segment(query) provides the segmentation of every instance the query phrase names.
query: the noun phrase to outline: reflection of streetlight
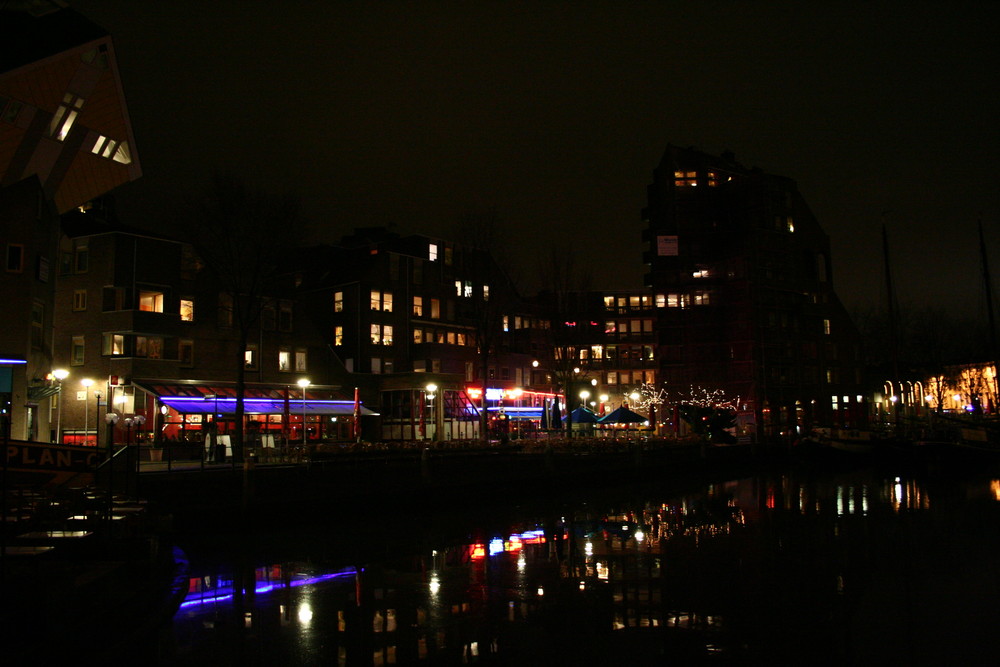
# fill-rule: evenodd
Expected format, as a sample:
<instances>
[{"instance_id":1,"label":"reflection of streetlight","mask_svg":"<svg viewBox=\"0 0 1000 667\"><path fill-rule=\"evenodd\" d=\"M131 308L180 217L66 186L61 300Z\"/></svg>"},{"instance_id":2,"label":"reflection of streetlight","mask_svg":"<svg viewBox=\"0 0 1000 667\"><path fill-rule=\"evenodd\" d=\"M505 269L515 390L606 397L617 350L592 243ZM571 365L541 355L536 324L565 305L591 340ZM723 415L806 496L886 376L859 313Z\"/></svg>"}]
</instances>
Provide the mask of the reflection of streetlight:
<instances>
[{"instance_id":1,"label":"reflection of streetlight","mask_svg":"<svg viewBox=\"0 0 1000 667\"><path fill-rule=\"evenodd\" d=\"M306 378L302 378L297 381L298 386L302 389L302 406L303 410L302 415L302 428L303 432L302 436L303 452L306 446L306 439L307 435L306 430L306 389L312 383Z\"/></svg>"},{"instance_id":2,"label":"reflection of streetlight","mask_svg":"<svg viewBox=\"0 0 1000 667\"><path fill-rule=\"evenodd\" d=\"M84 441L86 445L87 439L89 416L89 391L94 382L91 378L85 378L81 380L81 384L84 388L85 395L84 399L85 405ZM95 422L97 417L95 412Z\"/></svg>"},{"instance_id":3,"label":"reflection of streetlight","mask_svg":"<svg viewBox=\"0 0 1000 667\"><path fill-rule=\"evenodd\" d=\"M56 443L60 444L62 443L61 432L61 425L62 381L66 379L69 375L69 371L62 369L57 369L52 371L52 375L57 381L57 418L56 439Z\"/></svg>"}]
</instances>

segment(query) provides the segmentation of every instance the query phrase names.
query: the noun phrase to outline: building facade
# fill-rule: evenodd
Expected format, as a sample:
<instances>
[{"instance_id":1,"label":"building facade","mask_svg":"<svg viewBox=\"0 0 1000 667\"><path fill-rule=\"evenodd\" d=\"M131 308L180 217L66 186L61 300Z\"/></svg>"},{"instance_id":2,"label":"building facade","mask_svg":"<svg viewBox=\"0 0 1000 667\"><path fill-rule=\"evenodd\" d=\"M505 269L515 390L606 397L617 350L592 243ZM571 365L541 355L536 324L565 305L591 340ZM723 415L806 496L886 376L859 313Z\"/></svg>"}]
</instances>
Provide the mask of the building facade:
<instances>
[{"instance_id":1,"label":"building facade","mask_svg":"<svg viewBox=\"0 0 1000 667\"><path fill-rule=\"evenodd\" d=\"M5 253L5 270L0 276L0 290L4 295L3 314L7 324L0 335L0 398L3 427L12 438L45 441L55 439L60 412L60 370L53 355L54 292L58 262L59 216L122 184L140 177L141 170L116 63L113 43L107 32L60 3L37 2L0 10L0 233Z\"/></svg>"},{"instance_id":2,"label":"building facade","mask_svg":"<svg viewBox=\"0 0 1000 667\"><path fill-rule=\"evenodd\" d=\"M720 156L669 146L655 171L644 213L647 280L657 302L663 302L657 321L662 381L671 392L716 395L738 404L737 435L747 441L792 438L813 426L859 426L868 414L863 387L860 338L834 290L829 240L791 179L744 167L730 154Z\"/></svg>"}]
</instances>

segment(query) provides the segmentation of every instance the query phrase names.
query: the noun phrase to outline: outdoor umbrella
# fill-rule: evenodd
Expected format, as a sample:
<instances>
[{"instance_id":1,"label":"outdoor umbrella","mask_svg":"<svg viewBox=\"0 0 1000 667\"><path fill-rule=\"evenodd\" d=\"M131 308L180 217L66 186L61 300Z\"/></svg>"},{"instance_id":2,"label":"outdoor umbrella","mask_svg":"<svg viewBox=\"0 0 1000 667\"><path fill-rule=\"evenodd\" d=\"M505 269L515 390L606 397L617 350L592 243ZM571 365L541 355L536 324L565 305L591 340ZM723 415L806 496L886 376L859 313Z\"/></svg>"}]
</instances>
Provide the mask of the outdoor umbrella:
<instances>
[{"instance_id":1,"label":"outdoor umbrella","mask_svg":"<svg viewBox=\"0 0 1000 667\"><path fill-rule=\"evenodd\" d=\"M575 424L594 424L599 422L598 417L593 412L586 408L581 406L572 411L572 422Z\"/></svg>"},{"instance_id":2,"label":"outdoor umbrella","mask_svg":"<svg viewBox=\"0 0 1000 667\"><path fill-rule=\"evenodd\" d=\"M623 406L602 417L597 421L602 424L641 424L646 422L647 418L635 412L624 406Z\"/></svg>"},{"instance_id":3,"label":"outdoor umbrella","mask_svg":"<svg viewBox=\"0 0 1000 667\"><path fill-rule=\"evenodd\" d=\"M562 427L562 422L561 413L558 400L554 400L552 405L551 428L558 429Z\"/></svg>"}]
</instances>

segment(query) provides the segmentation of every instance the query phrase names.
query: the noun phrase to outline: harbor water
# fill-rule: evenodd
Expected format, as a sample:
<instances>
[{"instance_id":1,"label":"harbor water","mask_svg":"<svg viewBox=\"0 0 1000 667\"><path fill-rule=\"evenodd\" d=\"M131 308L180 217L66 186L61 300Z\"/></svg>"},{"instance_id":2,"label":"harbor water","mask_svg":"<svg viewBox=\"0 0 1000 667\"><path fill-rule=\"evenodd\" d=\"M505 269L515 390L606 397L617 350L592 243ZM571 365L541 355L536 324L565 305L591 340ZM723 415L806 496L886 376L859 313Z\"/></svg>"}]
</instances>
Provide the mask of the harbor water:
<instances>
[{"instance_id":1,"label":"harbor water","mask_svg":"<svg viewBox=\"0 0 1000 667\"><path fill-rule=\"evenodd\" d=\"M162 662L170 665L613 664L987 664L997 661L1000 590L1000 478L978 469L937 473L895 470L890 466L832 471L783 466L755 476L680 487L677 482L601 485L567 494L535 494L517 487L483 488L454 500L452 509L425 511L399 503L356 507L340 502L321 519L253 524L252 529L176 535L191 564L187 596L165 637Z\"/></svg>"}]
</instances>

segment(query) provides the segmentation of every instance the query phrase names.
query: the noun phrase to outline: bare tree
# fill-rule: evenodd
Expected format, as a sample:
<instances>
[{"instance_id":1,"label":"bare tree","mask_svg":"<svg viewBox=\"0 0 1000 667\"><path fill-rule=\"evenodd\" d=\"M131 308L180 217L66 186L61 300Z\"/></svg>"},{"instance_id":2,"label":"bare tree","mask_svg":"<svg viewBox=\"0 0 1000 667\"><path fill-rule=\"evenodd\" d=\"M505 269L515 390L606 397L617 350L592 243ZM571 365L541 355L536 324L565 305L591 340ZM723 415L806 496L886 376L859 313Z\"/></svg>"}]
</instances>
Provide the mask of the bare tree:
<instances>
[{"instance_id":1,"label":"bare tree","mask_svg":"<svg viewBox=\"0 0 1000 667\"><path fill-rule=\"evenodd\" d=\"M266 298L273 295L276 283L288 251L298 243L302 230L298 199L290 194L277 196L247 185L231 175L216 175L202 193L191 202L187 217L180 224L218 289L232 306L232 322L239 342L233 359L236 382L236 428L233 452L237 461L242 461L244 449L245 354L250 334L258 324Z\"/></svg>"}]
</instances>

